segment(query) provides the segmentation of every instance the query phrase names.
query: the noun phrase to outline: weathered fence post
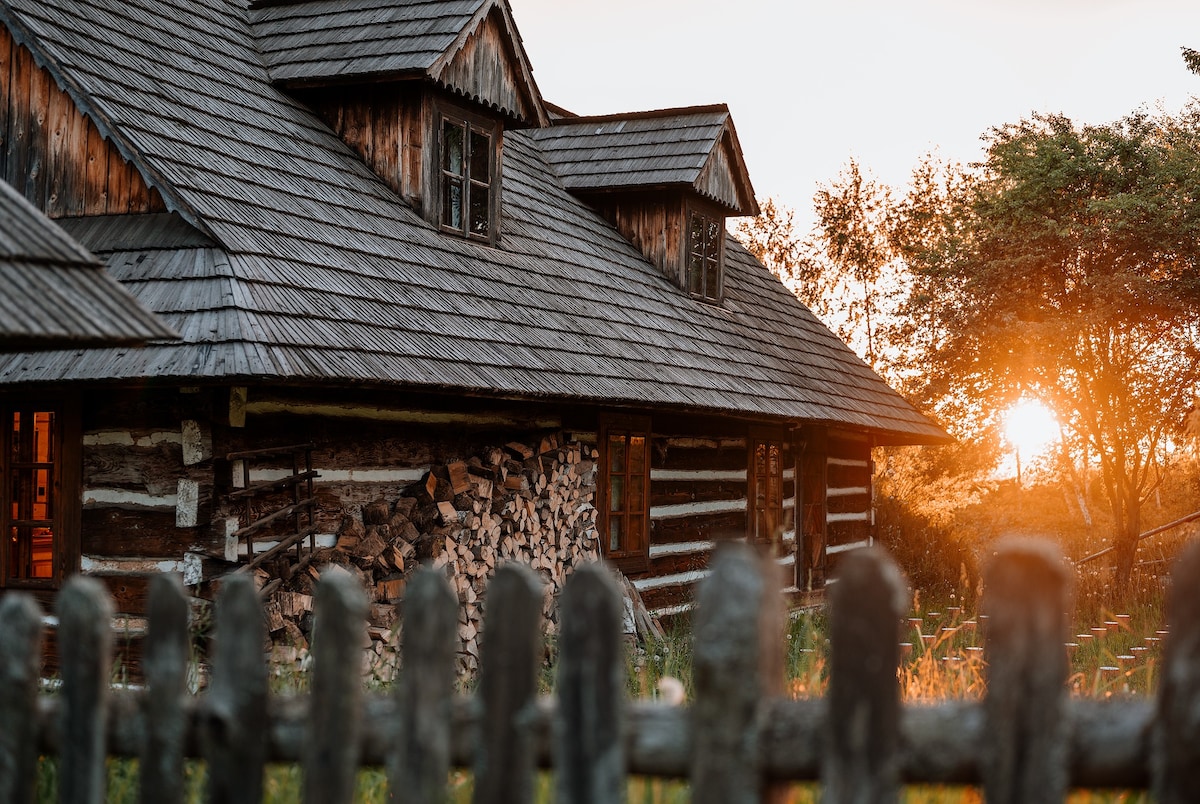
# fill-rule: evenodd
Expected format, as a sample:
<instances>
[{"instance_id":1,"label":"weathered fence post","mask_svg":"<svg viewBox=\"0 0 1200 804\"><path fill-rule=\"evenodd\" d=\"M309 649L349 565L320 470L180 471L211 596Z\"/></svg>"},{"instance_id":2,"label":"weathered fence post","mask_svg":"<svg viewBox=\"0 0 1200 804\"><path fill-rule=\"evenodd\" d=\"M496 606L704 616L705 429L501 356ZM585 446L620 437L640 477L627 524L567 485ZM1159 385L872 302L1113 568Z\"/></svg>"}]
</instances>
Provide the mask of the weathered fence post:
<instances>
[{"instance_id":1,"label":"weathered fence post","mask_svg":"<svg viewBox=\"0 0 1200 804\"><path fill-rule=\"evenodd\" d=\"M987 695L984 702L986 724L980 749L980 768L988 804L1008 804L1064 801L1069 782L1068 752L1070 728L1065 704L1067 613L1067 578L1060 558L1048 543L1031 541L1010 543L992 562L986 571L983 611L989 616L984 646L987 665Z\"/></svg>"},{"instance_id":2,"label":"weathered fence post","mask_svg":"<svg viewBox=\"0 0 1200 804\"><path fill-rule=\"evenodd\" d=\"M75 575L66 583L57 600L58 630L57 634L62 678L62 739L59 776L60 800L64 804L99 804L104 800L106 785L106 734L112 647L112 604L106 590L97 580Z\"/></svg>"},{"instance_id":3,"label":"weathered fence post","mask_svg":"<svg viewBox=\"0 0 1200 804\"><path fill-rule=\"evenodd\" d=\"M142 663L146 684L142 707L145 729L145 741L140 756L140 800L146 804L170 804L183 801L183 763L188 723L184 704L187 691L187 675L189 658L188 605L181 578L175 574L158 574L151 579L148 600L149 629L145 639Z\"/></svg>"},{"instance_id":4,"label":"weathered fence post","mask_svg":"<svg viewBox=\"0 0 1200 804\"><path fill-rule=\"evenodd\" d=\"M216 646L204 720L205 755L208 761L208 799L217 804L258 804L263 798L263 772L267 751L267 672L264 654L265 626L261 602L250 575L226 575L216 603Z\"/></svg>"},{"instance_id":5,"label":"weathered fence post","mask_svg":"<svg viewBox=\"0 0 1200 804\"><path fill-rule=\"evenodd\" d=\"M532 725L536 696L536 671L540 642L539 625L543 599L540 580L526 566L507 564L498 569L489 587L486 602L479 685L483 716L475 763L474 804L527 804L532 798L535 761Z\"/></svg>"},{"instance_id":6,"label":"weathered fence post","mask_svg":"<svg viewBox=\"0 0 1200 804\"><path fill-rule=\"evenodd\" d=\"M313 804L335 804L352 802L359 761L363 703L362 679L363 645L366 634L367 599L358 581L343 568L332 566L322 573L316 589L314 629L312 647L314 661L304 756L304 800Z\"/></svg>"},{"instance_id":7,"label":"weathered fence post","mask_svg":"<svg viewBox=\"0 0 1200 804\"><path fill-rule=\"evenodd\" d=\"M763 613L777 611L778 593L774 577L766 578L754 548L740 543L723 543L713 556L711 576L699 586L694 624L694 658L695 702L692 708L693 749L690 776L692 799L697 804L760 804L766 790L759 740L764 703L774 679L780 672L766 657L778 657L781 628Z\"/></svg>"},{"instance_id":8,"label":"weathered fence post","mask_svg":"<svg viewBox=\"0 0 1200 804\"><path fill-rule=\"evenodd\" d=\"M557 800L569 804L620 804L626 786L623 732L625 673L622 637L622 597L608 569L599 564L587 564L578 568L566 583L560 598L561 626L558 659L556 746Z\"/></svg>"},{"instance_id":9,"label":"weathered fence post","mask_svg":"<svg viewBox=\"0 0 1200 804\"><path fill-rule=\"evenodd\" d=\"M1165 804L1200 801L1200 545L1192 544L1183 553L1174 566L1167 603L1168 629L1152 737L1152 787L1156 800Z\"/></svg>"},{"instance_id":10,"label":"weathered fence post","mask_svg":"<svg viewBox=\"0 0 1200 804\"><path fill-rule=\"evenodd\" d=\"M899 659L899 621L905 606L905 584L893 561L881 550L857 550L841 558L837 579L830 592L830 628L831 650L826 747L822 764L823 800L835 804L860 804L896 802L899 791L899 746L900 692L897 671Z\"/></svg>"},{"instance_id":11,"label":"weathered fence post","mask_svg":"<svg viewBox=\"0 0 1200 804\"><path fill-rule=\"evenodd\" d=\"M397 730L388 762L390 800L396 804L421 804L440 801L445 795L450 765L450 739L451 705L454 687L457 613L458 601L442 573L431 568L421 568L407 586L403 604L402 667L396 690L397 712Z\"/></svg>"},{"instance_id":12,"label":"weathered fence post","mask_svg":"<svg viewBox=\"0 0 1200 804\"><path fill-rule=\"evenodd\" d=\"M41 664L42 614L39 606L28 594L11 593L0 600L0 725L0 798L1 802L29 802L33 800L38 755L36 714L39 672Z\"/></svg>"}]
</instances>

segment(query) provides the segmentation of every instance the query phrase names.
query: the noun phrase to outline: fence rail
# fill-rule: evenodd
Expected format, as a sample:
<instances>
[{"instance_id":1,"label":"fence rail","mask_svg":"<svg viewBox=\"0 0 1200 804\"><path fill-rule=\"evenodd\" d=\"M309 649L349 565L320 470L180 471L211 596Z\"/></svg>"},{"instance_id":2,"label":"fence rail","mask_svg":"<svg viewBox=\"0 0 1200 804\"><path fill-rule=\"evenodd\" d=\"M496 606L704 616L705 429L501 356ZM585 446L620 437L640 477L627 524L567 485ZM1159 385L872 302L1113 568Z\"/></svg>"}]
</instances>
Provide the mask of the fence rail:
<instances>
[{"instance_id":1,"label":"fence rail","mask_svg":"<svg viewBox=\"0 0 1200 804\"><path fill-rule=\"evenodd\" d=\"M224 584L218 602L210 688L199 697L187 694L187 603L178 579L163 575L151 584L144 690L110 690L111 605L99 583L73 578L57 600L63 686L54 696L37 693L41 615L31 599L13 594L0 602L0 801L31 801L38 753L59 755L61 801L102 802L106 756L140 757L142 801L182 801L184 757L205 758L212 801L261 801L265 762L301 763L306 802L351 802L356 769L365 764L386 767L393 802L441 801L451 766L473 770L476 802L530 802L535 768L553 768L559 802L621 802L629 774L689 779L694 802L761 802L783 782L820 781L832 802L895 801L902 783L981 784L989 802L1063 801L1069 787L1149 788L1164 802L1200 801L1200 550L1188 551L1177 566L1168 601L1171 620L1158 699L1103 701L1069 698L1065 692L1066 576L1063 564L1040 545L1022 544L1002 552L985 574L987 694L983 701L902 707L896 671L904 586L889 558L873 550L847 555L830 600L830 688L824 700L789 700L782 695L781 615L772 573L745 544L719 550L696 602L694 663L695 701L683 707L627 699L620 594L612 577L599 566L579 568L563 591L556 697L538 699L540 583L525 567L503 566L490 586L479 685L470 699L453 695L457 601L441 575L422 571L410 585L404 605L403 668L393 691L365 693L360 676L366 605L363 593L346 572L326 572L317 588L311 692L289 698L269 695L261 604L249 578L234 575Z\"/></svg>"}]
</instances>

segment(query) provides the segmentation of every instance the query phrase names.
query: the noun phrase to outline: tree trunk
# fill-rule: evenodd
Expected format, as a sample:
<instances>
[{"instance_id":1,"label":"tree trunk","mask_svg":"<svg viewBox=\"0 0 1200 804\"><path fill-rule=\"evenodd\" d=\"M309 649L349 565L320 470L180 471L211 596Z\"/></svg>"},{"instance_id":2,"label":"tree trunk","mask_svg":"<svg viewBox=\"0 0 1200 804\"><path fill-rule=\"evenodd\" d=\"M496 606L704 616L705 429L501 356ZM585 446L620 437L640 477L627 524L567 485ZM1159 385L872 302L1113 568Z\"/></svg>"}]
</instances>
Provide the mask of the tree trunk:
<instances>
[{"instance_id":1,"label":"tree trunk","mask_svg":"<svg viewBox=\"0 0 1200 804\"><path fill-rule=\"evenodd\" d=\"M1122 594L1129 586L1136 557L1140 531L1140 508L1136 500L1126 502L1123 515L1116 517L1116 530L1113 541L1115 560L1115 589Z\"/></svg>"}]
</instances>

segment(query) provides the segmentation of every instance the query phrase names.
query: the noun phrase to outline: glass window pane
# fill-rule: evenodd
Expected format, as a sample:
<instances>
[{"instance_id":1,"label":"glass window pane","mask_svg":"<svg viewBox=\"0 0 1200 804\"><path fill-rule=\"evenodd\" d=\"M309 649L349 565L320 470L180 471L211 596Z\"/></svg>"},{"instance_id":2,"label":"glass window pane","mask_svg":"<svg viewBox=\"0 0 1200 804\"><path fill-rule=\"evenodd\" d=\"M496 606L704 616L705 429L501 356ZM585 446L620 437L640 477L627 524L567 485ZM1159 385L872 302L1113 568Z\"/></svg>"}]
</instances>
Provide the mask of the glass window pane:
<instances>
[{"instance_id":1,"label":"glass window pane","mask_svg":"<svg viewBox=\"0 0 1200 804\"><path fill-rule=\"evenodd\" d=\"M34 495L31 518L35 520L50 520L53 516L51 493L52 489L50 482L50 472L45 469L37 469L35 473Z\"/></svg>"},{"instance_id":2,"label":"glass window pane","mask_svg":"<svg viewBox=\"0 0 1200 804\"><path fill-rule=\"evenodd\" d=\"M45 527L33 528L31 540L29 577L36 578L53 578L54 539L52 530Z\"/></svg>"},{"instance_id":3,"label":"glass window pane","mask_svg":"<svg viewBox=\"0 0 1200 804\"><path fill-rule=\"evenodd\" d=\"M462 231L463 225L463 189L461 180L450 177L446 177L444 184L442 224Z\"/></svg>"},{"instance_id":4,"label":"glass window pane","mask_svg":"<svg viewBox=\"0 0 1200 804\"><path fill-rule=\"evenodd\" d=\"M644 530L644 520L641 516L635 515L629 516L628 527L628 535L625 546L625 550L642 550L646 544L643 532Z\"/></svg>"},{"instance_id":5,"label":"glass window pane","mask_svg":"<svg viewBox=\"0 0 1200 804\"><path fill-rule=\"evenodd\" d=\"M48 462L53 460L53 432L54 416L53 412L36 412L34 416L34 438L33 459L39 462Z\"/></svg>"},{"instance_id":6,"label":"glass window pane","mask_svg":"<svg viewBox=\"0 0 1200 804\"><path fill-rule=\"evenodd\" d=\"M639 476L630 476L627 500L627 509L633 516L635 520L643 509L645 476L637 475Z\"/></svg>"},{"instance_id":7,"label":"glass window pane","mask_svg":"<svg viewBox=\"0 0 1200 804\"><path fill-rule=\"evenodd\" d=\"M625 473L626 469L625 435L610 435L609 440L609 458L610 472L615 473Z\"/></svg>"},{"instance_id":8,"label":"glass window pane","mask_svg":"<svg viewBox=\"0 0 1200 804\"><path fill-rule=\"evenodd\" d=\"M687 277L687 289L689 293L699 294L703 293L704 287L704 261L702 256L693 254L689 261Z\"/></svg>"},{"instance_id":9,"label":"glass window pane","mask_svg":"<svg viewBox=\"0 0 1200 804\"><path fill-rule=\"evenodd\" d=\"M617 552L623 549L624 538L623 527L623 518L618 516L610 517L609 524L609 550L613 552Z\"/></svg>"},{"instance_id":10,"label":"glass window pane","mask_svg":"<svg viewBox=\"0 0 1200 804\"><path fill-rule=\"evenodd\" d=\"M470 133L470 179L486 183L491 181L490 174L491 138L488 134L472 129Z\"/></svg>"},{"instance_id":11,"label":"glass window pane","mask_svg":"<svg viewBox=\"0 0 1200 804\"><path fill-rule=\"evenodd\" d=\"M464 172L464 127L447 119L443 124L443 153L442 166L444 171L461 177Z\"/></svg>"},{"instance_id":12,"label":"glass window pane","mask_svg":"<svg viewBox=\"0 0 1200 804\"><path fill-rule=\"evenodd\" d=\"M624 488L625 478L622 476L612 476L610 479L609 496L609 510L614 512L625 511L625 501Z\"/></svg>"},{"instance_id":13,"label":"glass window pane","mask_svg":"<svg viewBox=\"0 0 1200 804\"><path fill-rule=\"evenodd\" d=\"M715 218L706 218L706 251L709 256L715 256L719 247L720 241L720 226L718 222Z\"/></svg>"},{"instance_id":14,"label":"glass window pane","mask_svg":"<svg viewBox=\"0 0 1200 804\"><path fill-rule=\"evenodd\" d=\"M472 182L470 198L470 233L481 236L488 236L490 232L490 200L488 187Z\"/></svg>"},{"instance_id":15,"label":"glass window pane","mask_svg":"<svg viewBox=\"0 0 1200 804\"><path fill-rule=\"evenodd\" d=\"M645 470L646 452L646 438L643 436L630 436L629 443L629 472L632 474L644 474Z\"/></svg>"},{"instance_id":16,"label":"glass window pane","mask_svg":"<svg viewBox=\"0 0 1200 804\"><path fill-rule=\"evenodd\" d=\"M706 260L705 283L704 295L708 298L713 299L718 298L720 294L719 283L719 265L715 257Z\"/></svg>"}]
</instances>

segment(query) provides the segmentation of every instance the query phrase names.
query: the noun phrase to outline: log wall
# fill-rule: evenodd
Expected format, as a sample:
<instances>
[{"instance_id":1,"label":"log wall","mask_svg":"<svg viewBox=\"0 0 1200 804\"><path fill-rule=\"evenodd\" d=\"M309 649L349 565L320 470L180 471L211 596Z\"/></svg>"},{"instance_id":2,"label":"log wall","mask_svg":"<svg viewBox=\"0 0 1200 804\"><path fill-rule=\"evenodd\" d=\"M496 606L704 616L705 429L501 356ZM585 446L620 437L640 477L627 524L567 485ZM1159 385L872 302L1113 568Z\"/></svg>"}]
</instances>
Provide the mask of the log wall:
<instances>
[{"instance_id":1,"label":"log wall","mask_svg":"<svg viewBox=\"0 0 1200 804\"><path fill-rule=\"evenodd\" d=\"M61 217L159 212L167 210L161 197L102 135L95 125L58 86L49 72L38 66L31 51L15 42L7 29L0 27L0 178L19 189L28 200L51 217Z\"/></svg>"}]
</instances>

